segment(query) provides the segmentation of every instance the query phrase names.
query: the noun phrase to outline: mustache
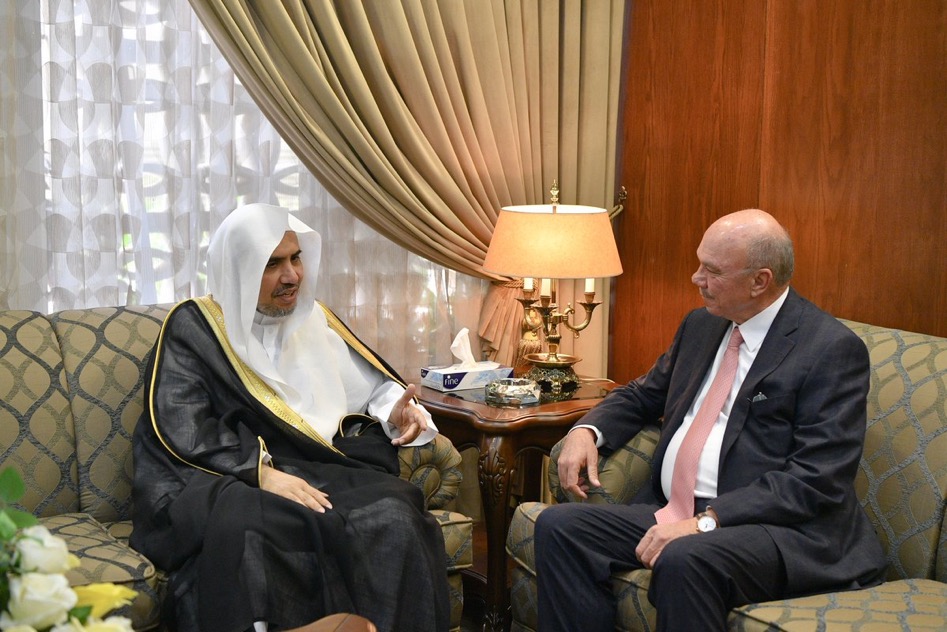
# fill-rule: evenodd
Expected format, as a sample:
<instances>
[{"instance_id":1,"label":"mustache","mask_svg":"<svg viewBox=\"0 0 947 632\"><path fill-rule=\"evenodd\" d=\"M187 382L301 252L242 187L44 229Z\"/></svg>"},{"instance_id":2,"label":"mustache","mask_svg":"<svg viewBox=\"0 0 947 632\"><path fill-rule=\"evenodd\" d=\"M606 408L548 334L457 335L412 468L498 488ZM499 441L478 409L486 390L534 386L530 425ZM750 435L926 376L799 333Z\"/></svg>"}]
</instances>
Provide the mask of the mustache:
<instances>
[{"instance_id":1,"label":"mustache","mask_svg":"<svg viewBox=\"0 0 947 632\"><path fill-rule=\"evenodd\" d=\"M278 297L292 292L299 289L299 284L284 284L279 287L274 291L273 296Z\"/></svg>"}]
</instances>

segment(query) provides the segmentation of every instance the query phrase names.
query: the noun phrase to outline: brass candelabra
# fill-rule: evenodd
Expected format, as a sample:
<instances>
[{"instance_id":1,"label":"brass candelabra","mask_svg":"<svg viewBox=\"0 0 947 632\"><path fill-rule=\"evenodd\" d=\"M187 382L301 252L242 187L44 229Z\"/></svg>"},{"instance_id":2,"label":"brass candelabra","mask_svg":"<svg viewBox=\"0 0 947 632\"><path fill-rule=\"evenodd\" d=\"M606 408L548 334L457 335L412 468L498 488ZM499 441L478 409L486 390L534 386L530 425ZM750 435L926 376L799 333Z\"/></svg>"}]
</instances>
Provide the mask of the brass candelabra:
<instances>
[{"instance_id":1,"label":"brass candelabra","mask_svg":"<svg viewBox=\"0 0 947 632\"><path fill-rule=\"evenodd\" d=\"M561 340L560 324L573 332L574 337L578 338L581 331L589 326L594 309L602 303L595 300L595 291L583 293L585 300L577 303L584 308L585 317L582 323L574 324L570 321L576 312L570 302L562 313L550 295L540 295L537 302L535 289L524 289L522 297L516 298L524 307L523 331L525 336L539 332L546 341L548 353L531 353L524 356L525 361L531 366L525 377L535 380L541 387L543 401L560 401L569 399L578 388L580 380L572 367L581 359L572 355L558 353Z\"/></svg>"}]
</instances>

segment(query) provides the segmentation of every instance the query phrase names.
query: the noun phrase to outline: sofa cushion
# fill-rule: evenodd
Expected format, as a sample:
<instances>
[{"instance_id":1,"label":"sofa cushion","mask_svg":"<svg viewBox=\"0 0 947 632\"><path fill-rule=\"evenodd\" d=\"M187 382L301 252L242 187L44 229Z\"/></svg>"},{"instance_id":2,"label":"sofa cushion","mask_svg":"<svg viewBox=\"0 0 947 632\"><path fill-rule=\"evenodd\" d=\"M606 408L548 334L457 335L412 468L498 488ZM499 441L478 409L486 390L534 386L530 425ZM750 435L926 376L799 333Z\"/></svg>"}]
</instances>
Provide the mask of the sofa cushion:
<instances>
[{"instance_id":1,"label":"sofa cushion","mask_svg":"<svg viewBox=\"0 0 947 632\"><path fill-rule=\"evenodd\" d=\"M132 605L118 612L130 618L136 630L150 629L158 625L160 594L163 584L153 564L146 558L110 534L104 525L85 513L70 513L41 518L41 523L55 535L65 540L70 551L80 559L81 565L66 574L72 586L106 582L127 586L138 593Z\"/></svg>"},{"instance_id":2,"label":"sofa cushion","mask_svg":"<svg viewBox=\"0 0 947 632\"><path fill-rule=\"evenodd\" d=\"M166 306L136 306L62 311L49 317L60 343L75 427L81 510L104 522L130 519L132 468L131 435L143 408L142 389L146 363L167 311Z\"/></svg>"},{"instance_id":3,"label":"sofa cushion","mask_svg":"<svg viewBox=\"0 0 947 632\"><path fill-rule=\"evenodd\" d=\"M22 473L27 491L17 506L40 517L79 510L79 496L74 423L66 393L66 383L59 343L47 319L35 311L0 311L0 464L14 467Z\"/></svg>"},{"instance_id":4,"label":"sofa cushion","mask_svg":"<svg viewBox=\"0 0 947 632\"><path fill-rule=\"evenodd\" d=\"M842 321L864 341L869 350L871 365L871 383L867 408L867 428L864 453L855 482L857 492L888 554L888 579L924 578L947 581L947 542L943 538L947 500L947 351L947 339L848 321Z\"/></svg>"},{"instance_id":5,"label":"sofa cushion","mask_svg":"<svg viewBox=\"0 0 947 632\"><path fill-rule=\"evenodd\" d=\"M849 631L889 630L934 631L947 630L947 584L932 580L913 579L888 582L869 589L821 594L749 605L733 610L728 618L728 629L734 632L795 632L800 630ZM619 597L619 618L623 623L622 629L641 631L653 630L657 612L646 598L651 576L649 571L639 570L619 574L614 577L615 592Z\"/></svg>"},{"instance_id":6,"label":"sofa cushion","mask_svg":"<svg viewBox=\"0 0 947 632\"><path fill-rule=\"evenodd\" d=\"M106 581L126 585L139 592L138 596L125 614L131 618L137 631L157 628L161 600L166 588L166 577L146 558L128 546L127 539L132 530L131 522L124 521L103 525L87 514L75 513L45 518L42 523L53 533L66 541L70 551L79 557L82 566L69 572L68 578L73 586ZM432 514L441 526L445 544L451 608L451 623L455 629L459 624L463 607L462 577L459 571L472 566L472 520L465 515L445 510L432 510Z\"/></svg>"},{"instance_id":7,"label":"sofa cushion","mask_svg":"<svg viewBox=\"0 0 947 632\"><path fill-rule=\"evenodd\" d=\"M947 630L947 584L932 580L911 579L888 582L873 588L847 592L841 592L749 605L736 610L729 616L730 629L742 632L791 632L802 629L859 631L891 630L938 631Z\"/></svg>"}]
</instances>

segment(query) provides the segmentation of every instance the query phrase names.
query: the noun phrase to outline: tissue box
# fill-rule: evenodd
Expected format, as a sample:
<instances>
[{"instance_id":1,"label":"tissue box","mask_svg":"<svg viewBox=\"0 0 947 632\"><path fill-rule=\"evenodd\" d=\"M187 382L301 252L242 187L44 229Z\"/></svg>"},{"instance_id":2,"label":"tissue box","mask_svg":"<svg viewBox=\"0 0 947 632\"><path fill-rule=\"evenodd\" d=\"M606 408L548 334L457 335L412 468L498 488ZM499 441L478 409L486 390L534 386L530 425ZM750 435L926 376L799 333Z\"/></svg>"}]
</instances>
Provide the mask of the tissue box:
<instances>
[{"instance_id":1,"label":"tissue box","mask_svg":"<svg viewBox=\"0 0 947 632\"><path fill-rule=\"evenodd\" d=\"M426 367L421 369L422 385L431 388L441 391L449 391L482 388L493 380L512 377L513 368L499 365L493 362L478 363L478 367L470 368L462 368L456 365L436 367Z\"/></svg>"}]
</instances>

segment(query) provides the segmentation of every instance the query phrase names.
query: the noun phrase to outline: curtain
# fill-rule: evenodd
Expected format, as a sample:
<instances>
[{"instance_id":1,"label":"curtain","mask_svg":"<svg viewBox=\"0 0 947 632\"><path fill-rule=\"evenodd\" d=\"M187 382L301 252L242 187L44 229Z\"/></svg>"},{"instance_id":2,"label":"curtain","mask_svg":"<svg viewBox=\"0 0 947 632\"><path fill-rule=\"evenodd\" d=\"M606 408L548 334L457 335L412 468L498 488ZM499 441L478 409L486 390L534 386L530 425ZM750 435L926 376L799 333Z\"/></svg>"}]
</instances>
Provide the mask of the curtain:
<instances>
[{"instance_id":1,"label":"curtain","mask_svg":"<svg viewBox=\"0 0 947 632\"><path fill-rule=\"evenodd\" d=\"M250 97L203 28L186 0L77 0L73 2L0 2L0 293L0 309L31 309L43 312L99 306L172 302L205 293L204 257L209 237L225 215L242 202L261 201L288 206L323 235L325 246L319 285L320 297L408 379L417 379L420 366L452 362L449 346L455 332L465 325L475 331L487 282L440 266L405 250L347 212L311 174Z\"/></svg>"},{"instance_id":2,"label":"curtain","mask_svg":"<svg viewBox=\"0 0 947 632\"><path fill-rule=\"evenodd\" d=\"M272 0L191 0L192 5L260 107L303 161L346 209L370 226L416 254L463 273L499 281L481 268L499 209L510 204L545 203L552 180L559 179L561 202L609 207L613 203L624 0L364 0ZM512 286L494 283L484 305L478 330L498 360L509 363L515 355L522 314Z\"/></svg>"}]
</instances>

